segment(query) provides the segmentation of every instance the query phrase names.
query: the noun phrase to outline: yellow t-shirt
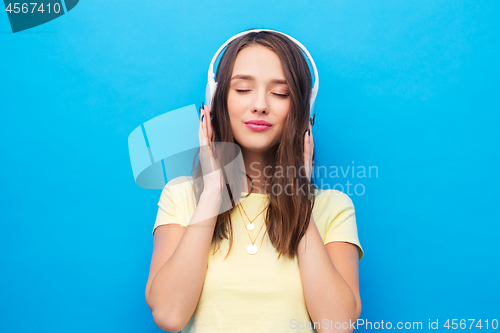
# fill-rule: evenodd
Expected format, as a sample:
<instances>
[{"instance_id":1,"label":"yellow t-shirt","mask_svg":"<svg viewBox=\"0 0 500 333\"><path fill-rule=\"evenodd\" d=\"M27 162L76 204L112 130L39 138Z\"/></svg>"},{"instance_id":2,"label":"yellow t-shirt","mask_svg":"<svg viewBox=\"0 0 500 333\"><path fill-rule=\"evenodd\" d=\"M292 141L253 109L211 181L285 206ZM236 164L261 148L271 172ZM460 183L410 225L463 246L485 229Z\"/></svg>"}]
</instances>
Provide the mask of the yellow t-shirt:
<instances>
[{"instance_id":1,"label":"yellow t-shirt","mask_svg":"<svg viewBox=\"0 0 500 333\"><path fill-rule=\"evenodd\" d=\"M211 246L205 280L197 308L182 333L198 333L215 332L219 333L252 332L268 333L287 332L318 332L313 327L307 310L302 287L297 257L293 261L283 256L278 260L278 253L271 243L263 226L255 243L258 247L258 253L251 255L247 251L250 240L237 207L231 213L233 232L233 244L228 257L223 261L229 248L229 240L223 240L219 250L213 255L214 245ZM316 190L316 201L313 210L313 217L324 243L339 241L354 243L358 247L359 261L364 255L358 239L354 207L348 195L336 190ZM164 187L158 204L159 208L153 231L160 225L174 223L186 226L194 212L197 204L192 190L193 182L192 177L185 177L184 181L178 178L171 181ZM253 218L263 210L269 199L265 194L251 193L249 197L242 199L241 203L249 218ZM254 240L264 222L264 212L254 221L255 227L249 234ZM248 222L243 214L244 222Z\"/></svg>"}]
</instances>

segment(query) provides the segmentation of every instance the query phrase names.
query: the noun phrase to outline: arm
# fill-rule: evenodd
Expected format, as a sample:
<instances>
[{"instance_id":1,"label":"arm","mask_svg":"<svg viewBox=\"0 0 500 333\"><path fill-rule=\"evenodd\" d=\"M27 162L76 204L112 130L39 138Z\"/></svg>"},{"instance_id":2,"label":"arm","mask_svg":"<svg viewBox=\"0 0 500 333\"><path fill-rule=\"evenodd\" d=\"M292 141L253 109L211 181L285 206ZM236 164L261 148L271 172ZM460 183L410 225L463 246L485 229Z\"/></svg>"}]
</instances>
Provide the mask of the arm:
<instances>
[{"instance_id":1,"label":"arm","mask_svg":"<svg viewBox=\"0 0 500 333\"><path fill-rule=\"evenodd\" d=\"M193 224L188 224L187 228L179 225L170 225L158 227L155 234L153 253L150 273L146 289L146 301L153 314L154 322L161 328L168 331L177 332L183 329L195 311L202 289L207 267L210 248L220 202L220 193L204 192L201 196L199 202L191 220L200 221ZM202 218L205 216L214 216L207 219Z\"/></svg>"},{"instance_id":2,"label":"arm","mask_svg":"<svg viewBox=\"0 0 500 333\"><path fill-rule=\"evenodd\" d=\"M359 260L357 247L347 242L330 242L325 246L311 214L308 228L304 236L299 243L298 258L300 272L307 309L313 322L319 322L318 333L337 331L352 332L351 323L356 321L359 317L361 312L361 304L359 292L359 285L358 270ZM304 165L306 169L306 174L310 180L312 168L314 145L311 123L304 135ZM335 330L335 322L350 324L343 324L343 328ZM327 320L328 326L324 324L323 319Z\"/></svg>"},{"instance_id":3,"label":"arm","mask_svg":"<svg viewBox=\"0 0 500 333\"><path fill-rule=\"evenodd\" d=\"M312 321L321 324L317 332L335 332L335 322L348 323L356 321L359 317L361 309L359 293L357 268L359 259L357 249L353 244L338 242L331 242L325 246L320 235L312 216L305 235L299 243L298 260L306 305ZM352 332L348 325L344 324L344 328L338 331ZM336 267L334 263L343 268L341 273ZM328 322L328 329L324 329L325 325L325 318Z\"/></svg>"}]
</instances>

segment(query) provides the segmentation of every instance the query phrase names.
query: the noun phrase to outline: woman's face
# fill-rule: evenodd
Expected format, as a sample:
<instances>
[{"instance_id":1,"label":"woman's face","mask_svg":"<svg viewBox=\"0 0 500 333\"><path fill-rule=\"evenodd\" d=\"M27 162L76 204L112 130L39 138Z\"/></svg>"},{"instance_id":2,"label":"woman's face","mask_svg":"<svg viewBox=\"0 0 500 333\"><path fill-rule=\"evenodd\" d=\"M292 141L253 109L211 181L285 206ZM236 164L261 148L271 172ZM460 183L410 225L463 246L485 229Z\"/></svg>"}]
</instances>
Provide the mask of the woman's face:
<instances>
[{"instance_id":1,"label":"woman's face","mask_svg":"<svg viewBox=\"0 0 500 333\"><path fill-rule=\"evenodd\" d=\"M290 109L291 101L289 88L286 82L284 72L278 54L266 47L258 44L245 47L240 51L235 59L228 96L228 110L234 138L245 149L257 153L264 153L279 142L284 125ZM251 124L252 121L266 121L269 126Z\"/></svg>"}]
</instances>

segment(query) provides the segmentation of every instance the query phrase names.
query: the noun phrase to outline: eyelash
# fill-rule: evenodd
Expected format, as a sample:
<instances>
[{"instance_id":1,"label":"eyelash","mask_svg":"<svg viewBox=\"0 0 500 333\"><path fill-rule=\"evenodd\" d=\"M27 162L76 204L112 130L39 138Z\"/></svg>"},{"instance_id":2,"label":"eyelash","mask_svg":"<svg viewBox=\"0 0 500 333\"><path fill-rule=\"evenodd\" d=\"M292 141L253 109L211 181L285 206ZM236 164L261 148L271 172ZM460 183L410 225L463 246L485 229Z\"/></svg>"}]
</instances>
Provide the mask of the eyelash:
<instances>
[{"instance_id":1,"label":"eyelash","mask_svg":"<svg viewBox=\"0 0 500 333\"><path fill-rule=\"evenodd\" d=\"M289 96L290 95L277 94L275 93L274 95L284 98ZM235 90L240 93L244 93L249 91L251 90Z\"/></svg>"}]
</instances>

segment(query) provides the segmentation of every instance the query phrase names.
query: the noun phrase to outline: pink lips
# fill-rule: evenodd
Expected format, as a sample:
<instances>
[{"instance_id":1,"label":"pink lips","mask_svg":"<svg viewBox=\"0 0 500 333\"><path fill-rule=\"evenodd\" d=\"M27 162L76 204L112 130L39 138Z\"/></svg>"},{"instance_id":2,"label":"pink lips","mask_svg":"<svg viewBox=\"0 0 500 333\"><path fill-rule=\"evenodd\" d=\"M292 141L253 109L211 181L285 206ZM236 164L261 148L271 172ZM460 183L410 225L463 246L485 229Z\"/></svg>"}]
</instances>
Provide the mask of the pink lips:
<instances>
[{"instance_id":1,"label":"pink lips","mask_svg":"<svg viewBox=\"0 0 500 333\"><path fill-rule=\"evenodd\" d=\"M255 120L246 121L245 124L249 129L256 131L264 131L270 129L272 126L273 125L268 122L263 120L259 120L255 119Z\"/></svg>"}]
</instances>

